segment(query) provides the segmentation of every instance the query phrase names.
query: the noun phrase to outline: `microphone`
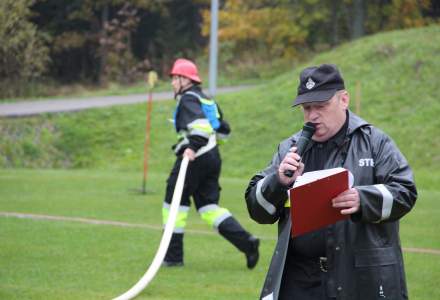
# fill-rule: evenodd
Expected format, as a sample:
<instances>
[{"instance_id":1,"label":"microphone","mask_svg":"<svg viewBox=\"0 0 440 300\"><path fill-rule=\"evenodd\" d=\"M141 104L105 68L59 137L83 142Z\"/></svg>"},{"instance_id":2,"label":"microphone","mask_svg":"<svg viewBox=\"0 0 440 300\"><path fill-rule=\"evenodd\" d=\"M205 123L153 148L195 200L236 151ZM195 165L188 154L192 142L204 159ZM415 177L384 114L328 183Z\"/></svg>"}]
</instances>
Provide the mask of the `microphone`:
<instances>
[{"instance_id":1,"label":"microphone","mask_svg":"<svg viewBox=\"0 0 440 300\"><path fill-rule=\"evenodd\" d=\"M297 149L296 153L301 156L302 156L303 153L305 149L314 133L316 129L314 124L311 122L306 122L303 127L302 132L296 144ZM291 170L284 170L284 175L288 177L292 177L293 175L293 171Z\"/></svg>"}]
</instances>

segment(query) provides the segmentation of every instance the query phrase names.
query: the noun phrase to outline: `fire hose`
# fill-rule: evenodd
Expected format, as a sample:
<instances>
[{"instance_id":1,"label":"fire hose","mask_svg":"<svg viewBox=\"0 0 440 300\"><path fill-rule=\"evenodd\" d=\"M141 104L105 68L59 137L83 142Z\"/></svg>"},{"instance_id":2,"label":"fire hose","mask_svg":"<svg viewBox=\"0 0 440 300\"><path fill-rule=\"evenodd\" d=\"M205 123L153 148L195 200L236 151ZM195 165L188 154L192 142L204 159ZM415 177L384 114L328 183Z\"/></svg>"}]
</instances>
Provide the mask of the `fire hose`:
<instances>
[{"instance_id":1,"label":"fire hose","mask_svg":"<svg viewBox=\"0 0 440 300\"><path fill-rule=\"evenodd\" d=\"M114 300L127 300L132 299L142 292L154 277L159 269L163 261L168 248L174 228L177 215L181 200L187 168L188 166L189 160L185 155L182 160L171 203L169 216L165 228L158 250L149 268L139 281L130 289L123 294L113 299Z\"/></svg>"}]
</instances>

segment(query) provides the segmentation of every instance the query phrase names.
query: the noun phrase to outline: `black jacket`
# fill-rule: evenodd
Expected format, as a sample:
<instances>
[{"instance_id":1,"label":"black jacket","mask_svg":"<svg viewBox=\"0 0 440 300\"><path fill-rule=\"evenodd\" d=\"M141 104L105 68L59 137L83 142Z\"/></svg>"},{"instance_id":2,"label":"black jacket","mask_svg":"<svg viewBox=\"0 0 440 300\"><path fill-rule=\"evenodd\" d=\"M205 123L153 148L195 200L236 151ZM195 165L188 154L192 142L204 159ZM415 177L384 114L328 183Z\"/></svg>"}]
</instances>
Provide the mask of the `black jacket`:
<instances>
[{"instance_id":1,"label":"black jacket","mask_svg":"<svg viewBox=\"0 0 440 300\"><path fill-rule=\"evenodd\" d=\"M199 97L195 96L196 94L203 98L206 98L201 89L198 85L193 85L192 87L182 93L178 98L175 112L174 113L174 123L176 131L178 134L178 143L172 147L177 155L181 155L186 148L190 148L196 152L202 147L207 145L210 137L214 132L214 131L204 113L202 109Z\"/></svg>"},{"instance_id":2,"label":"black jacket","mask_svg":"<svg viewBox=\"0 0 440 300\"><path fill-rule=\"evenodd\" d=\"M389 299L408 299L399 234L399 219L409 212L415 203L417 194L412 172L406 160L389 137L354 114L349 112L349 122L345 140L328 158L325 168L344 167L354 174L354 186L359 192L361 209L348 220L337 223L327 228L326 251L329 265L327 289L339 299L374 299L384 296ZM279 235L278 240L261 294L261 298L269 296L265 299L278 299L278 295L290 236L290 216L288 208L284 208L288 188L278 182L277 168L289 149L298 140L299 132L280 143L270 165L251 179L245 195L249 214L258 223L271 224L278 221Z\"/></svg>"}]
</instances>

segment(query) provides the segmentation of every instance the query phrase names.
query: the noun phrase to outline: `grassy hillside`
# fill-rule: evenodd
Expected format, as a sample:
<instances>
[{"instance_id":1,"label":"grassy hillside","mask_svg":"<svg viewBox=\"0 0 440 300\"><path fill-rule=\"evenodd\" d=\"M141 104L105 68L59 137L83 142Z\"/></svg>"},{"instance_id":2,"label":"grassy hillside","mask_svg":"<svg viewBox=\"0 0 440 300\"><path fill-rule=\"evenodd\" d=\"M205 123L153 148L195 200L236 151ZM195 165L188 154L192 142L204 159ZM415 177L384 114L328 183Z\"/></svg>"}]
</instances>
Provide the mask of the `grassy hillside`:
<instances>
[{"instance_id":1,"label":"grassy hillside","mask_svg":"<svg viewBox=\"0 0 440 300\"><path fill-rule=\"evenodd\" d=\"M354 111L356 94L360 94L361 104L360 115L392 136L415 169L437 170L440 166L440 105L436 88L440 77L440 26L424 28L384 33L343 45L329 52L317 56L292 71L244 92L219 96L218 100L233 128L233 135L229 143L223 147L224 173L229 176L248 177L268 163L279 141L289 136L301 127L302 117L300 109L291 109L290 105L295 95L299 72L305 66L327 62L338 64L346 81L346 85L352 96L352 107ZM142 161L145 121L145 104L139 104L67 114L51 115L21 119L0 119L0 167L84 167L91 168L142 169ZM151 139L152 150L150 164L153 172L167 172L174 156L169 149L174 139L173 127L167 120L171 116L174 105L173 101L155 103L152 124L153 133Z\"/></svg>"}]
</instances>

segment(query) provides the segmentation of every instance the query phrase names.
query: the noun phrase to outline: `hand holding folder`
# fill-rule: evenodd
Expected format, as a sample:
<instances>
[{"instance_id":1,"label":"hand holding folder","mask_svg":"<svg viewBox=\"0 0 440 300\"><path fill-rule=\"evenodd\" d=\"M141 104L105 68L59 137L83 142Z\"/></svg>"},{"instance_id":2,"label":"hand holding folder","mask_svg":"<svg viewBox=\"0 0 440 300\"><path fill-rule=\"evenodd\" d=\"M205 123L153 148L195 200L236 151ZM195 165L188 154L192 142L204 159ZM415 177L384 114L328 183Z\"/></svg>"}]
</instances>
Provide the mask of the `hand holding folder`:
<instances>
[{"instance_id":1,"label":"hand holding folder","mask_svg":"<svg viewBox=\"0 0 440 300\"><path fill-rule=\"evenodd\" d=\"M298 177L293 187L289 190L291 207L292 233L293 237L315 230L348 218L348 215L342 215L339 209L333 208L331 200L338 195L348 189L353 185L353 175L346 169L340 168L329 169L304 173L302 176Z\"/></svg>"}]
</instances>

